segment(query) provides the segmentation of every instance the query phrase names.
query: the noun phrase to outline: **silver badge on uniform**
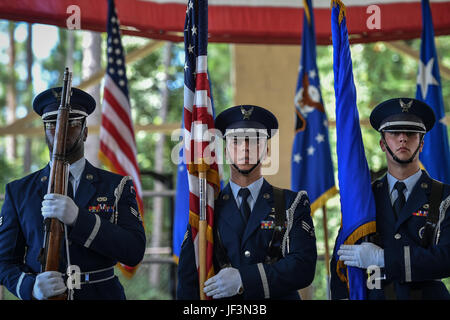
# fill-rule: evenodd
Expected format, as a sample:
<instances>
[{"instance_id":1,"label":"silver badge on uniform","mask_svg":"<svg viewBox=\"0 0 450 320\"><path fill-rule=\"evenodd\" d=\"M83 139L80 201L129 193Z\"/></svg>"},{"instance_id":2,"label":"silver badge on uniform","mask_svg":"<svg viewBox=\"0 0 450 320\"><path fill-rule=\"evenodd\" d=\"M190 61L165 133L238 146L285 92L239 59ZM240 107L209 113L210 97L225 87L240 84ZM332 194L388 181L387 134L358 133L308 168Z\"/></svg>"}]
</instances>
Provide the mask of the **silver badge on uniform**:
<instances>
[{"instance_id":1,"label":"silver badge on uniform","mask_svg":"<svg viewBox=\"0 0 450 320\"><path fill-rule=\"evenodd\" d=\"M2 226L3 220L3 216L0 216L0 226Z\"/></svg>"}]
</instances>

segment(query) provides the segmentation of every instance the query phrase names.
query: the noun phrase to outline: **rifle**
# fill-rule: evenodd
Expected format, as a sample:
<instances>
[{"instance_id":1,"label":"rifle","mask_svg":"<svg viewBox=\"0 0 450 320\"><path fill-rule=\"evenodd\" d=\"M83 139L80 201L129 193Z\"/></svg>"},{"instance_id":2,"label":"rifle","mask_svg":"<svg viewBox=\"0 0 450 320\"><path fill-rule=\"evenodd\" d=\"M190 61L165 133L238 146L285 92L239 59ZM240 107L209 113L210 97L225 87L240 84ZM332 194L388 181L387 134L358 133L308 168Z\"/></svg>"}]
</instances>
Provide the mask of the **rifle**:
<instances>
[{"instance_id":1,"label":"rifle","mask_svg":"<svg viewBox=\"0 0 450 320\"><path fill-rule=\"evenodd\" d=\"M67 195L67 190L69 174L69 163L66 158L66 141L70 110L70 101L72 74L66 66L64 73L60 105L58 109L53 147L52 152L52 165L50 173L47 193L53 193ZM48 271L58 271L60 260L61 245L64 237L64 224L55 218L49 218L44 221L45 226L44 233L44 241L43 254L41 258L41 272ZM64 300L68 298L66 293L50 298L52 300Z\"/></svg>"}]
</instances>

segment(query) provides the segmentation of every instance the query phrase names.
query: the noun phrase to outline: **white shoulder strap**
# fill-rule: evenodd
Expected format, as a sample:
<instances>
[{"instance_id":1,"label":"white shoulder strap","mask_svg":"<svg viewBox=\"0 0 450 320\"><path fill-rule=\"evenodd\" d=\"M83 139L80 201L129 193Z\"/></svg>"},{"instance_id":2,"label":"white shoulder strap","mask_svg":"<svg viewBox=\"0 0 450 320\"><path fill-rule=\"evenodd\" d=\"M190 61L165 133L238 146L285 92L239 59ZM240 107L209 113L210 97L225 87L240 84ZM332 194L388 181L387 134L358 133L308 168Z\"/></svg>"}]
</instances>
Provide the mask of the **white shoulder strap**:
<instances>
[{"instance_id":1,"label":"white shoulder strap","mask_svg":"<svg viewBox=\"0 0 450 320\"><path fill-rule=\"evenodd\" d=\"M450 206L450 194L446 199L441 202L439 209L440 215L439 213L439 218L437 226L435 230L434 239L435 237L435 244L438 244L440 235L440 226L445 217L447 211Z\"/></svg>"},{"instance_id":2,"label":"white shoulder strap","mask_svg":"<svg viewBox=\"0 0 450 320\"><path fill-rule=\"evenodd\" d=\"M283 258L288 252L289 254L289 234L293 224L294 216L295 211L303 196L307 196L307 192L303 190L300 190L297 194L295 199L291 205L289 209L286 210L286 216L287 224L286 231L284 234L282 244L282 252Z\"/></svg>"},{"instance_id":3,"label":"white shoulder strap","mask_svg":"<svg viewBox=\"0 0 450 320\"><path fill-rule=\"evenodd\" d=\"M123 192L124 187L127 182L133 179L129 176L124 176L121 180L119 184L114 191L115 201L115 211L110 220L111 223L117 224L118 214L118 204L120 199Z\"/></svg>"}]
</instances>

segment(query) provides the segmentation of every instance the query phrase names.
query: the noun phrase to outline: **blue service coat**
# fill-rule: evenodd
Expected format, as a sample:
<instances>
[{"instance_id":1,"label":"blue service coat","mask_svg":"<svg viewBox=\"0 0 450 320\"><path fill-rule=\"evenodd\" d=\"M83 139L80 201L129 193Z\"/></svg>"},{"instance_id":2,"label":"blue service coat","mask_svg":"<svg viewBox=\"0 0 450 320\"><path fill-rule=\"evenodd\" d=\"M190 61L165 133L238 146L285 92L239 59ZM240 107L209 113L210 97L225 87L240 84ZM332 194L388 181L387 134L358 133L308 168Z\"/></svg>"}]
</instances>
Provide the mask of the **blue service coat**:
<instances>
[{"instance_id":1,"label":"blue service coat","mask_svg":"<svg viewBox=\"0 0 450 320\"><path fill-rule=\"evenodd\" d=\"M68 228L69 249L71 264L79 266L81 272L88 272L114 266L118 262L131 266L137 265L143 258L146 240L142 223L139 216L135 193L131 180L126 183L118 204L117 224L110 221L115 203L114 191L122 179L122 176L96 168L87 161L74 200L79 208L79 214L75 224ZM47 191L50 166L46 167L23 178L7 184L4 203L0 215L0 283L20 299L31 299L35 279L41 268L38 257L44 239L43 220L41 209L43 198ZM81 289L74 289L74 299L125 299L124 289L115 275L112 279L103 282L81 285ZM60 272L66 274L67 262L65 247L63 243L61 255Z\"/></svg>"},{"instance_id":2,"label":"blue service coat","mask_svg":"<svg viewBox=\"0 0 450 320\"><path fill-rule=\"evenodd\" d=\"M232 266L239 270L243 284L244 290L242 295L233 296L232 299L299 299L298 290L306 287L313 282L317 257L316 242L313 223L310 213L309 201L306 193L299 197L298 205L293 213L293 223L289 235L289 253L273 264L264 263L273 231L264 226L264 222L274 221L273 207L274 208L273 188L265 179L247 224L243 220L229 184L221 191L215 203L215 224ZM194 248L189 226L183 242L179 259L177 297L179 299L199 299L199 293L198 274L196 270ZM296 197L297 193L284 189L286 209L290 208Z\"/></svg>"},{"instance_id":3,"label":"blue service coat","mask_svg":"<svg viewBox=\"0 0 450 320\"><path fill-rule=\"evenodd\" d=\"M450 208L442 212L439 227L439 235L438 244L434 243L427 248L422 248L420 244L423 234L423 228L426 222L426 217L422 215L429 208L432 180L424 170L422 175L414 187L396 222L389 195L388 184L386 175L372 184L376 207L376 225L379 240L377 244L384 248L385 268L386 281L381 281L381 289L375 289L367 290L367 298L373 300L381 300L386 298L384 288L390 283L394 284L396 298L404 300L414 298L414 290L421 290L421 299L449 299L450 295L444 284L439 280L450 276ZM332 297L336 299L348 298L346 284L340 281L336 272L336 262L333 258L331 265L331 283ZM444 185L442 201L446 199L450 202L450 185Z\"/></svg>"}]
</instances>

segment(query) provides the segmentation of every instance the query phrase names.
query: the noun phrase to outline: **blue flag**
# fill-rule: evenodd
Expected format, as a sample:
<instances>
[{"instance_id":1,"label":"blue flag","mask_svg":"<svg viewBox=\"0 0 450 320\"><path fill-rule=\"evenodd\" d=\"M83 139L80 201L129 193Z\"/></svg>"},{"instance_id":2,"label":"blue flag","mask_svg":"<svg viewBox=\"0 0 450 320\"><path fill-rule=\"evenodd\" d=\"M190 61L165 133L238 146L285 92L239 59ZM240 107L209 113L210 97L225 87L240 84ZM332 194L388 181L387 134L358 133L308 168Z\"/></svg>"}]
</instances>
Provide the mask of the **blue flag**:
<instances>
[{"instance_id":1,"label":"blue flag","mask_svg":"<svg viewBox=\"0 0 450 320\"><path fill-rule=\"evenodd\" d=\"M436 118L436 122L432 130L425 135L423 152L420 155L420 161L431 177L445 183L450 184L450 155L447 128L443 121L445 116L438 60L434 39L434 32L429 0L422 0L422 17L423 25L419 66L417 81L417 86L416 99L426 102L434 111Z\"/></svg>"},{"instance_id":2,"label":"blue flag","mask_svg":"<svg viewBox=\"0 0 450 320\"><path fill-rule=\"evenodd\" d=\"M299 73L297 83L295 100L296 128L292 152L291 177L291 189L295 191L306 190L311 202L311 213L323 206L329 198L337 193L334 178L334 173L328 135L328 124L320 89L320 83L316 61L316 47L314 19L311 0L305 0L304 5L304 18L302 42L302 49Z\"/></svg>"},{"instance_id":3,"label":"blue flag","mask_svg":"<svg viewBox=\"0 0 450 320\"><path fill-rule=\"evenodd\" d=\"M340 232L336 242L334 256L337 262L338 260L336 253L341 244L354 244L365 236L376 231L376 215L374 198L371 188L371 180L368 165L366 160L362 138L356 101L356 90L353 77L351 54L349 45L348 32L346 24L345 7L340 0L333 0L331 18L333 53L334 82L336 103L337 156L338 160L338 175L342 216ZM348 276L349 298L353 300L361 300L366 299L366 291L365 270L354 267L348 267ZM338 265L339 271L346 268L339 260Z\"/></svg>"},{"instance_id":4,"label":"blue flag","mask_svg":"<svg viewBox=\"0 0 450 320\"><path fill-rule=\"evenodd\" d=\"M181 247L187 228L189 217L189 187L186 163L183 151L184 151L183 142L179 152L179 163L177 167L177 176L175 204L173 222L172 244L173 248L173 254L177 264L181 250ZM183 117L181 130L184 131L184 115Z\"/></svg>"}]
</instances>

